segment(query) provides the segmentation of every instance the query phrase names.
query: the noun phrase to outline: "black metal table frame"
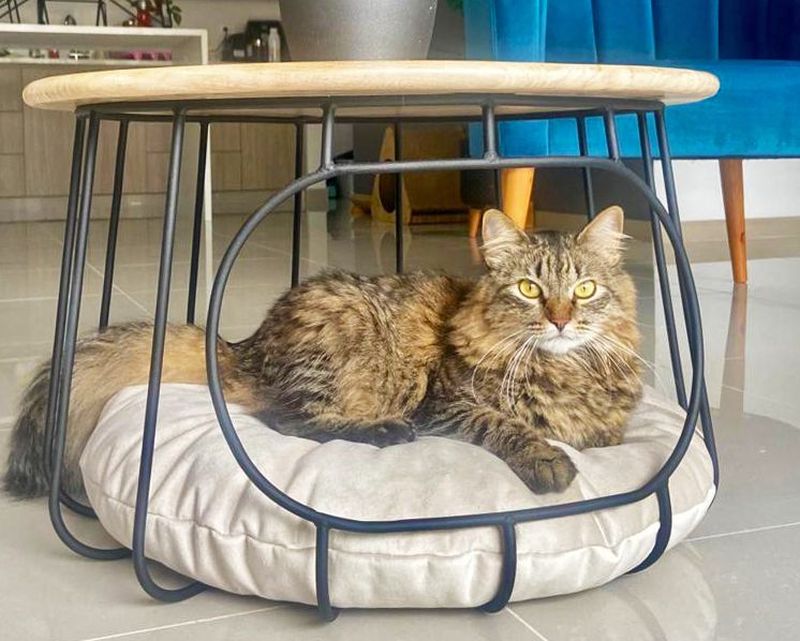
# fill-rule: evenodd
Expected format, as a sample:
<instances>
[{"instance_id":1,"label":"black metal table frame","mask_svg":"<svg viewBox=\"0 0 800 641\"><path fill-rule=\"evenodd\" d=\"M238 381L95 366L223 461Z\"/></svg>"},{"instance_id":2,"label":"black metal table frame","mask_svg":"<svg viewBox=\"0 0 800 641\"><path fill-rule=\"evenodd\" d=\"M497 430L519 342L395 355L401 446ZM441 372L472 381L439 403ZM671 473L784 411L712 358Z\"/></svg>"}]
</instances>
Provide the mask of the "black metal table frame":
<instances>
[{"instance_id":1,"label":"black metal table frame","mask_svg":"<svg viewBox=\"0 0 800 641\"><path fill-rule=\"evenodd\" d=\"M516 570L516 524L608 509L656 496L661 521L652 551L632 572L646 569L664 553L672 531L669 480L687 450L699 420L718 484L718 465L704 377L703 340L699 307L689 261L682 240L675 187L662 102L612 99L505 95L444 95L277 99L192 100L94 105L77 109L47 414L46 452L51 480L49 511L56 534L73 551L94 559L111 560L132 555L137 578L146 592L159 600L178 601L197 594L207 587L196 581L177 589L165 589L152 579L145 555L145 536L171 278L179 179L186 124L198 124L200 133L186 322L194 321L209 126L220 121L294 124L296 134L295 179L252 213L231 241L218 269L210 297L206 333L206 356L210 393L223 434L236 461L254 485L277 504L316 527L316 587L318 608L322 619L331 620L339 613L330 602L328 574L328 547L330 530L375 534L495 526L501 531L503 564L497 592L481 609L492 613L504 607L512 594ZM243 447L228 412L219 378L216 346L222 301L229 274L242 247L259 224L282 203L293 197L291 283L299 283L302 190L331 178L351 174L395 174L398 184L402 173L435 170L494 170L499 199L499 170L522 167L582 167L588 215L593 215L592 171L605 171L623 178L649 202L655 258L677 399L687 415L675 447L658 472L645 484L634 490L580 501L514 511L392 521L361 521L319 512L282 492L258 469ZM108 326L129 122L171 122L172 130L149 380L131 550L94 548L75 537L65 523L61 506L85 516L95 516L93 510L67 494L61 486L71 380L75 351L100 121L119 121L119 129L99 328ZM482 158L401 160L400 127L405 122L482 122L484 149ZM501 120L574 119L580 155L559 157L502 157L497 150L497 125ZM336 163L332 155L335 122L390 121L394 126L397 153L395 161ZM480 106L480 117L336 117L337 108L413 106L457 105ZM661 230L673 246L692 369L692 383L686 388ZM622 163L617 139L616 117L631 114L637 118L644 180ZM320 167L303 176L303 131L308 123L322 123ZM666 192L666 207L659 201L654 188L653 160L647 118L654 118ZM609 156L588 155L586 118L602 117ZM240 110L257 108L318 109L321 117L246 114ZM396 202L396 270L403 269L402 205ZM507 115L498 113L498 107L551 107L553 111Z\"/></svg>"}]
</instances>

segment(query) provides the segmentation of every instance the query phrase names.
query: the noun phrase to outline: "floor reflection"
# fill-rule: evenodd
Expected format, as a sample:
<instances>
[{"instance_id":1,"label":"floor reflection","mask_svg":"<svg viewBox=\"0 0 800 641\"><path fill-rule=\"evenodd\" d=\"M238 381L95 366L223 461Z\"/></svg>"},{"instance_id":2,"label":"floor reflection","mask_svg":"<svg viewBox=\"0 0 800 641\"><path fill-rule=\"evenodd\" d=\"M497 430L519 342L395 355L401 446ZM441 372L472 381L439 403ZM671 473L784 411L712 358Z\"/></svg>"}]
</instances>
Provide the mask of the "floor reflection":
<instances>
[{"instance_id":1,"label":"floor reflection","mask_svg":"<svg viewBox=\"0 0 800 641\"><path fill-rule=\"evenodd\" d=\"M511 605L512 610L532 623L544 638L595 641L705 641L715 639L718 620L717 607L713 591L704 575L701 556L691 546L680 545L645 573L625 576L605 586L579 594Z\"/></svg>"},{"instance_id":2,"label":"floor reflection","mask_svg":"<svg viewBox=\"0 0 800 641\"><path fill-rule=\"evenodd\" d=\"M723 421L732 416L740 416L744 411L745 367L746 357L747 313L748 292L747 285L741 284L734 284L731 298L730 311L725 348L725 364L723 369L722 384L719 406L719 414Z\"/></svg>"}]
</instances>

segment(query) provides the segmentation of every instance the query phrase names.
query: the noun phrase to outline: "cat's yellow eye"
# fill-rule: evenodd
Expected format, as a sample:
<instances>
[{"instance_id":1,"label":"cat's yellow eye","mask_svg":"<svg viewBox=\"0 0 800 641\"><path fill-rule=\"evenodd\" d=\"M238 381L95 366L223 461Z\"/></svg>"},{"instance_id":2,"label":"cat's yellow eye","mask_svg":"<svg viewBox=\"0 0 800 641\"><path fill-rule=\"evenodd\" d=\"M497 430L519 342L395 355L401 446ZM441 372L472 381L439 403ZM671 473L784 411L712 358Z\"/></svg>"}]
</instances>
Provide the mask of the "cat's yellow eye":
<instances>
[{"instance_id":1,"label":"cat's yellow eye","mask_svg":"<svg viewBox=\"0 0 800 641\"><path fill-rule=\"evenodd\" d=\"M527 298L535 299L541 296L541 290L539 286L535 283L530 280L526 279L521 279L518 284L518 288L521 294Z\"/></svg>"},{"instance_id":2,"label":"cat's yellow eye","mask_svg":"<svg viewBox=\"0 0 800 641\"><path fill-rule=\"evenodd\" d=\"M587 299L591 297L595 294L597 289L596 284L593 280L587 280L580 283L575 287L574 292L574 296L579 299Z\"/></svg>"}]
</instances>

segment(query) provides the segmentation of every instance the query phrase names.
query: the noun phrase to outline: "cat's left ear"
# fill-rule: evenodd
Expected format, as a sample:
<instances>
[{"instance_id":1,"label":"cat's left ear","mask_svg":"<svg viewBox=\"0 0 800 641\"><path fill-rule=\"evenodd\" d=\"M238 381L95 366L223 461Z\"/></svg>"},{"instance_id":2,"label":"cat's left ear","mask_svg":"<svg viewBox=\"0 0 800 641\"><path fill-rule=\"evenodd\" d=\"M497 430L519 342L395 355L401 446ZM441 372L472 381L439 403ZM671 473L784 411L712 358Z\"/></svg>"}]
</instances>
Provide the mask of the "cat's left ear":
<instances>
[{"instance_id":1,"label":"cat's left ear","mask_svg":"<svg viewBox=\"0 0 800 641\"><path fill-rule=\"evenodd\" d=\"M630 237L623 233L624 215L621 207L615 205L607 208L596 215L577 235L577 244L587 247L600 254L605 256L614 263L620 260L623 247L623 241Z\"/></svg>"},{"instance_id":2,"label":"cat's left ear","mask_svg":"<svg viewBox=\"0 0 800 641\"><path fill-rule=\"evenodd\" d=\"M483 244L481 248L486 264L490 269L496 269L505 265L517 250L530 242L527 236L515 226L511 219L497 209L491 209L484 212L482 227Z\"/></svg>"}]
</instances>

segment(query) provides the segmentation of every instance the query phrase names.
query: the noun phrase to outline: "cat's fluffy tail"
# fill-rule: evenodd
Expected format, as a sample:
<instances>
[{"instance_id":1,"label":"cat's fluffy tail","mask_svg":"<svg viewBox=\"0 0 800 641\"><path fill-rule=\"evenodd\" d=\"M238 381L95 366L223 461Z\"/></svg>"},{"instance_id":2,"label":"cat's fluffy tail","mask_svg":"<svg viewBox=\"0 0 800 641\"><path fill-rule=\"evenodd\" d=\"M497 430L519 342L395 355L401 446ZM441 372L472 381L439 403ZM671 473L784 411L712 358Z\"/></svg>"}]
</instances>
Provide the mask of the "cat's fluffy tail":
<instances>
[{"instance_id":1,"label":"cat's fluffy tail","mask_svg":"<svg viewBox=\"0 0 800 641\"><path fill-rule=\"evenodd\" d=\"M99 335L79 342L76 349L71 392L64 460L64 484L69 493L81 493L82 482L78 464L80 456L108 400L124 387L148 383L152 333L152 324L135 323L110 327ZM12 430L4 487L7 492L20 499L45 494L48 489L47 463L45 459L45 425L49 392L50 364L41 366L24 394L18 419ZM162 377L162 383L206 383L205 354L205 332L201 328L185 325L170 325L167 330ZM226 396L230 401L252 405L252 395L249 382L239 371L235 356L224 342L220 347L220 372L225 382ZM142 426L131 426L133 430Z\"/></svg>"},{"instance_id":2,"label":"cat's fluffy tail","mask_svg":"<svg viewBox=\"0 0 800 641\"><path fill-rule=\"evenodd\" d=\"M45 473L44 426L46 417L49 381L49 365L40 366L25 393L20 409L20 413L11 433L11 443L7 469L4 481L4 487L7 492L19 498L38 496L47 492L47 477Z\"/></svg>"}]
</instances>

